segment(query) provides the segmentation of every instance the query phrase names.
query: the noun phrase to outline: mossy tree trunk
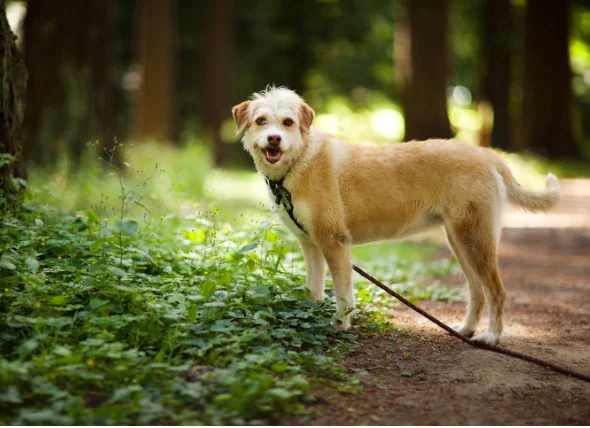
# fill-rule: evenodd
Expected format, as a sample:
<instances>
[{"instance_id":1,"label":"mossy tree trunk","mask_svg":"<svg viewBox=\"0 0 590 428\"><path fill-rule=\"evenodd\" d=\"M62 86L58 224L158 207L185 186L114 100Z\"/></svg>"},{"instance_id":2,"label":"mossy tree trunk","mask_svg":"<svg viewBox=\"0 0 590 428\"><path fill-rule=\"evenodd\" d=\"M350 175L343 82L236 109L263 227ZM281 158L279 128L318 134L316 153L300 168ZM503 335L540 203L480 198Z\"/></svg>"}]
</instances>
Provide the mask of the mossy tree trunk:
<instances>
[{"instance_id":1,"label":"mossy tree trunk","mask_svg":"<svg viewBox=\"0 0 590 428\"><path fill-rule=\"evenodd\" d=\"M26 88L27 74L23 59L15 44L15 38L9 26L6 16L5 1L0 0L0 209L13 204L17 199L18 194L23 184L19 179L26 179L26 170L22 155L22 136L21 127L24 111L24 100Z\"/></svg>"}]
</instances>

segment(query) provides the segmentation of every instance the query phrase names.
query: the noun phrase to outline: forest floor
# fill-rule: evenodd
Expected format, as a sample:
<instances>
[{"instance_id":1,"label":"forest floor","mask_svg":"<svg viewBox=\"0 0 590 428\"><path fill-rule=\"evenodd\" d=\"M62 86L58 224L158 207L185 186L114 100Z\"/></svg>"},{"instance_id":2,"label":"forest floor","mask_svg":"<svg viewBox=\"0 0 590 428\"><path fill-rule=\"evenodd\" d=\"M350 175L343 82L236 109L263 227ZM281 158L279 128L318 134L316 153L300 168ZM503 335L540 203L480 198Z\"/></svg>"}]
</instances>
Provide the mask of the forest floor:
<instances>
[{"instance_id":1,"label":"forest floor","mask_svg":"<svg viewBox=\"0 0 590 428\"><path fill-rule=\"evenodd\" d=\"M350 374L361 373L364 392L360 395L340 392L324 386L317 386L312 393L317 399L308 417L284 422L317 425L353 425L361 424L384 425L462 424L481 425L559 425L586 424L590 423L590 384L517 359L469 347L446 333L401 304L392 311L392 321L399 332L361 334L356 347L344 358ZM508 293L505 314L505 332L501 343L506 347L557 363L590 375L590 180L570 180L563 183L566 197L551 215L525 215L509 208L499 253L502 276ZM464 314L465 304L425 301L420 306L449 325L459 322ZM462 278L452 277L448 282L461 286ZM438 256L450 257L450 253L441 247ZM485 327L485 317L479 329Z\"/></svg>"}]
</instances>

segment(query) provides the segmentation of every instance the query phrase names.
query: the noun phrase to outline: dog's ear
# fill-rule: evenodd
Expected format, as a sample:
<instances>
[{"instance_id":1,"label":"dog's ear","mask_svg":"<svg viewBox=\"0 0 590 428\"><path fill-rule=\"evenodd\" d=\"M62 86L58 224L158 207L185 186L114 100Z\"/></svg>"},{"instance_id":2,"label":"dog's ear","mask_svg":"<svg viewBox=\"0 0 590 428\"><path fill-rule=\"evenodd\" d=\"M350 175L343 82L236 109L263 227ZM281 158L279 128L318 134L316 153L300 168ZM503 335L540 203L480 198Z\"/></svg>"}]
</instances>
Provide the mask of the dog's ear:
<instances>
[{"instance_id":1,"label":"dog's ear","mask_svg":"<svg viewBox=\"0 0 590 428\"><path fill-rule=\"evenodd\" d=\"M240 133L249 126L250 117L249 116L248 108L252 101L248 100L241 103L237 105L232 108L232 114L237 126L237 132Z\"/></svg>"},{"instance_id":2,"label":"dog's ear","mask_svg":"<svg viewBox=\"0 0 590 428\"><path fill-rule=\"evenodd\" d=\"M300 109L300 127L302 132L309 134L310 128L315 117L315 113L313 109L308 105L306 103L302 103Z\"/></svg>"}]
</instances>

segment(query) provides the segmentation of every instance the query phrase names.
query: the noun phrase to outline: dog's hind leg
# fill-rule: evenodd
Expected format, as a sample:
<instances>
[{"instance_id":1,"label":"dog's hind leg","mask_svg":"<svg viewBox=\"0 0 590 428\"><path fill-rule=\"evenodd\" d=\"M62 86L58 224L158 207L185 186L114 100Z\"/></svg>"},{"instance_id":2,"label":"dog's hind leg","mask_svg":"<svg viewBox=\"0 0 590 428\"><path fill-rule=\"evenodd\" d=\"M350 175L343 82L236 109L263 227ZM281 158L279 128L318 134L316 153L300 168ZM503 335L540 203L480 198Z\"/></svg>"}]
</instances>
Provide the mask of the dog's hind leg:
<instances>
[{"instance_id":1,"label":"dog's hind leg","mask_svg":"<svg viewBox=\"0 0 590 428\"><path fill-rule=\"evenodd\" d=\"M472 203L468 208L464 217L456 221L450 226L461 253L483 286L483 290L486 297L489 314L489 323L487 332L475 337L474 340L490 344L497 344L503 331L503 317L505 298L505 290L499 272L496 249L497 245L497 229L494 215L490 210L482 208L478 209Z\"/></svg>"},{"instance_id":2,"label":"dog's hind leg","mask_svg":"<svg viewBox=\"0 0 590 428\"><path fill-rule=\"evenodd\" d=\"M321 249L315 243L305 240L300 241L303 252L306 265L306 286L309 291L309 300L314 301L324 300L324 292L326 272L326 263Z\"/></svg>"},{"instance_id":3,"label":"dog's hind leg","mask_svg":"<svg viewBox=\"0 0 590 428\"><path fill-rule=\"evenodd\" d=\"M505 298L506 294L499 272L497 263L490 263L486 266L480 265L480 270L485 287L484 288L486 295L489 314L489 320L488 331L474 337L474 340L489 344L494 344L498 343L503 331L503 321Z\"/></svg>"},{"instance_id":4,"label":"dog's hind leg","mask_svg":"<svg viewBox=\"0 0 590 428\"><path fill-rule=\"evenodd\" d=\"M465 336L470 337L473 335L481 318L482 313L485 300L483 285L478 276L473 270L469 264L454 236L452 231L445 227L445 231L448 243L460 264L462 270L468 284L469 293L469 297L466 315L462 324L453 326L456 331Z\"/></svg>"}]
</instances>

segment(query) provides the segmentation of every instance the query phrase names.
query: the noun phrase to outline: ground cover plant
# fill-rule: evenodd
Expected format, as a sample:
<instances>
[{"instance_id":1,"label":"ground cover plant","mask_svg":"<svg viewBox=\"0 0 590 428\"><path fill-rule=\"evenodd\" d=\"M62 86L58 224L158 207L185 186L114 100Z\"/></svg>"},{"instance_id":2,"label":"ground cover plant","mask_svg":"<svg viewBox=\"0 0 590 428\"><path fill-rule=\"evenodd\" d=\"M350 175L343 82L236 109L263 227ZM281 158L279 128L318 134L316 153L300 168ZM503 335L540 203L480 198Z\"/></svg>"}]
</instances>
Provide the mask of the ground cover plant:
<instances>
[{"instance_id":1,"label":"ground cover plant","mask_svg":"<svg viewBox=\"0 0 590 428\"><path fill-rule=\"evenodd\" d=\"M326 301L319 303L306 302L304 263L296 242L276 223L268 210L257 209L257 222L242 219L235 211L223 214L210 200L187 215L186 207L168 215L153 216L154 206L140 198L142 185L159 179L149 169L138 179L114 174L110 207L101 200L88 200L69 210L60 207L60 193L48 193L40 186L29 190L31 195L19 212L4 214L0 233L0 422L7 424L261 423L274 420L285 412L300 412L311 398L308 390L316 382L329 382L343 388L354 387L358 375L345 373L338 354L354 345L356 333L341 333L334 328L334 303L330 285ZM419 244L381 244L386 246L355 248L355 258L413 298L458 299L459 293L446 287L433 287L433 278L446 276L457 268L451 260L427 263L436 246ZM356 278L360 306L356 331L394 328L385 323L387 306L392 304L379 290ZM84 193L74 187L88 184L78 179L62 192Z\"/></svg>"}]
</instances>

